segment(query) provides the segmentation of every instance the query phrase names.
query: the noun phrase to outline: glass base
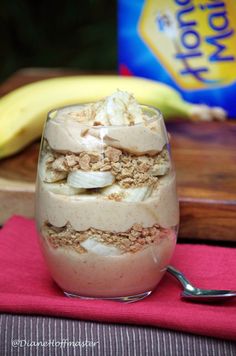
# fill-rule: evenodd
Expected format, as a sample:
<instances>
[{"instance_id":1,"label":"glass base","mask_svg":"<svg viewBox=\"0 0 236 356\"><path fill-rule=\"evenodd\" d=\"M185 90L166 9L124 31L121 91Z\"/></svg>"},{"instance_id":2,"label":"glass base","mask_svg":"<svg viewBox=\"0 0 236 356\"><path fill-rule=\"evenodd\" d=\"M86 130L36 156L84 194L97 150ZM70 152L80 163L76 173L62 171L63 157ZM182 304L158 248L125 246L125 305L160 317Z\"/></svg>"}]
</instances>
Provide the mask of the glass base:
<instances>
[{"instance_id":1,"label":"glass base","mask_svg":"<svg viewBox=\"0 0 236 356\"><path fill-rule=\"evenodd\" d=\"M64 290L64 294L68 297L73 298L78 298L86 300L108 300L117 301L125 303L130 303L138 301L143 299L149 296L152 292L153 291L148 291L141 294L134 295L130 296L118 297L95 297L83 296L72 293L65 291Z\"/></svg>"}]
</instances>

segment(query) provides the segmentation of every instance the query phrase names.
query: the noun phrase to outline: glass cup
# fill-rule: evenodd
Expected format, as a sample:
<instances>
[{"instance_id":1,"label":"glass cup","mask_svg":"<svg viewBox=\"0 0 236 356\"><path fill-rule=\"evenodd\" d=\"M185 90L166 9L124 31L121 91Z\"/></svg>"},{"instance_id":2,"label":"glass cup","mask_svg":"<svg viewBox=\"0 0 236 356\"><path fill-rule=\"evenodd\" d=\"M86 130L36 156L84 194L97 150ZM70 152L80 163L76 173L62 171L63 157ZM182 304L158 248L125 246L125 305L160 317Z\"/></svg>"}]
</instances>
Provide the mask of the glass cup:
<instances>
[{"instance_id":1,"label":"glass cup","mask_svg":"<svg viewBox=\"0 0 236 356\"><path fill-rule=\"evenodd\" d=\"M129 302L141 299L149 295L156 287L161 279L172 256L175 247L179 220L179 209L176 191L175 173L171 159L168 138L162 115L157 109L149 106L141 106L145 121L131 126L123 125L102 126L97 123L92 126L82 120L81 113L86 112L86 105L75 105L53 110L48 115L44 130L39 157L36 194L36 217L39 240L45 260L53 279L67 296L98 299L111 299Z\"/></svg>"}]
</instances>

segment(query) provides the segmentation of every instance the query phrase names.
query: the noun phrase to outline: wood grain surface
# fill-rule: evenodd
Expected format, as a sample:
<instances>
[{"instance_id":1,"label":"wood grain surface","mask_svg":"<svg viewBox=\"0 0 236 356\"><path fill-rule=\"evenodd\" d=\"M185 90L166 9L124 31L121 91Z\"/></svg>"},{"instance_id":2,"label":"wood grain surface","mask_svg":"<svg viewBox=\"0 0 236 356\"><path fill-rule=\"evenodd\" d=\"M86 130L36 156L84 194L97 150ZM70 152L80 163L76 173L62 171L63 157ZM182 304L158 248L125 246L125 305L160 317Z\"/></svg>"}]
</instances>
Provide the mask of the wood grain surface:
<instances>
[{"instance_id":1,"label":"wood grain surface","mask_svg":"<svg viewBox=\"0 0 236 356\"><path fill-rule=\"evenodd\" d=\"M183 238L191 238L236 241L236 121L229 121L222 123L213 122L195 123L178 120L174 122L167 122L167 128L171 135L172 154L177 173L178 192L180 201L180 227L179 236ZM14 156L0 161L0 223L2 223L13 214L21 214L32 218L34 214L34 185L36 174L39 142L35 142L20 153ZM16 73L0 86L0 95L3 95L15 88L27 83L51 77L75 74L75 72L60 70L25 69Z\"/></svg>"}]
</instances>

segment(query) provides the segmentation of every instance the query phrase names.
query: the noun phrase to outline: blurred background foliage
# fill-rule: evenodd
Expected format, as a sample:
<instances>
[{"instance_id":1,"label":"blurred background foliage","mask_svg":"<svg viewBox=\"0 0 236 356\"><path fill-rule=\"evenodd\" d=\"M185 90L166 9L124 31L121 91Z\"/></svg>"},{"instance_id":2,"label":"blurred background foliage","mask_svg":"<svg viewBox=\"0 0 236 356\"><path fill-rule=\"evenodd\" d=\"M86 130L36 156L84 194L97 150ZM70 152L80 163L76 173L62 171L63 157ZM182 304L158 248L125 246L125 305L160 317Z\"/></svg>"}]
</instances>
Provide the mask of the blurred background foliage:
<instances>
[{"instance_id":1,"label":"blurred background foliage","mask_svg":"<svg viewBox=\"0 0 236 356\"><path fill-rule=\"evenodd\" d=\"M1 39L0 62L0 80L4 79L18 69L26 67L60 67L83 70L117 70L116 4L116 0L72 0L60 2L44 0L37 1L33 0L0 0L0 23Z\"/></svg>"}]
</instances>

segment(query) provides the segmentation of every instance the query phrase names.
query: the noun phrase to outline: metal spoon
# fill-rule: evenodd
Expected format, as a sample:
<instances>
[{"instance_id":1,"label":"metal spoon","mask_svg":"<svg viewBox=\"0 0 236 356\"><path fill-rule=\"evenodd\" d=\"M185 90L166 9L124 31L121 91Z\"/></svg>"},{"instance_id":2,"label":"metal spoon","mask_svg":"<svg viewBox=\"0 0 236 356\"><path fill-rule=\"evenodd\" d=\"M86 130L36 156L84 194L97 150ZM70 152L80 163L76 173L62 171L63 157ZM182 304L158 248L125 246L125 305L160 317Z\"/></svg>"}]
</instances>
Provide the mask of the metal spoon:
<instances>
[{"instance_id":1,"label":"metal spoon","mask_svg":"<svg viewBox=\"0 0 236 356\"><path fill-rule=\"evenodd\" d=\"M171 266L167 266L167 272L168 272L178 280L184 288L184 289L181 294L182 298L190 300L190 301L207 303L210 302L222 302L230 299L234 297L236 297L236 291L224 290L213 290L201 289L193 286L184 275L184 274L173 267Z\"/></svg>"}]
</instances>

